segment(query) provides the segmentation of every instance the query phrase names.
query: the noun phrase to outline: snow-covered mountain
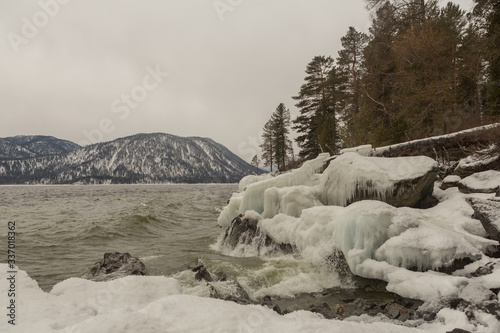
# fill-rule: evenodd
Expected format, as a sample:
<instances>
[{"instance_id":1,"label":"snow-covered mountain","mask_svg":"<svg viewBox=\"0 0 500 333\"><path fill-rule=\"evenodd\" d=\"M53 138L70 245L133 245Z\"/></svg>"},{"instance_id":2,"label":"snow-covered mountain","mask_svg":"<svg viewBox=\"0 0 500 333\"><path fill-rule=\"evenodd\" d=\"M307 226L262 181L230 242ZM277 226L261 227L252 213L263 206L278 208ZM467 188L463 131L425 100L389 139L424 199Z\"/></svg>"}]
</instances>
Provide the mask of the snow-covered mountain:
<instances>
[{"instance_id":1,"label":"snow-covered mountain","mask_svg":"<svg viewBox=\"0 0 500 333\"><path fill-rule=\"evenodd\" d=\"M251 174L262 173L234 154L222 145L208 138L192 137L186 138L167 134L155 133L153 134L138 134L133 136L117 139L113 141L91 145L60 155L14 160L0 161L0 183L7 184L36 183L63 184L83 183L87 184L104 183L224 183L237 182L244 176Z\"/></svg>"},{"instance_id":2,"label":"snow-covered mountain","mask_svg":"<svg viewBox=\"0 0 500 333\"><path fill-rule=\"evenodd\" d=\"M0 160L25 159L25 158L40 157L50 155L56 155L69 152L79 148L79 145L70 141L59 139L51 136L29 135L19 135L19 136L0 138Z\"/></svg>"}]
</instances>

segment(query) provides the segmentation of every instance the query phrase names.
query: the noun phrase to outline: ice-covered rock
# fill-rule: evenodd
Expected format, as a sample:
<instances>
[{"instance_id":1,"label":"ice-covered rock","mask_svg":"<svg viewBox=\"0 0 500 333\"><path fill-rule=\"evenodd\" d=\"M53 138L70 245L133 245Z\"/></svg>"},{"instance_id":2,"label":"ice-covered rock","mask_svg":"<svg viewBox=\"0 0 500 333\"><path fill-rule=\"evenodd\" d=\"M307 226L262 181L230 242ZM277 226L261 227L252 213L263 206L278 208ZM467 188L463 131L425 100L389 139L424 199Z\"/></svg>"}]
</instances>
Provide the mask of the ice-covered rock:
<instances>
[{"instance_id":1,"label":"ice-covered rock","mask_svg":"<svg viewBox=\"0 0 500 333\"><path fill-rule=\"evenodd\" d=\"M500 203L499 201L480 199L471 197L466 199L471 206L474 210L474 217L480 220L485 230L487 231L491 238L500 242Z\"/></svg>"},{"instance_id":2,"label":"ice-covered rock","mask_svg":"<svg viewBox=\"0 0 500 333\"><path fill-rule=\"evenodd\" d=\"M269 218L281 213L288 215L288 216L299 217L304 209L323 205L319 199L319 194L316 187L300 186L292 186L294 187L277 188L273 187L266 190L264 194L264 209L263 216Z\"/></svg>"},{"instance_id":3,"label":"ice-covered rock","mask_svg":"<svg viewBox=\"0 0 500 333\"><path fill-rule=\"evenodd\" d=\"M465 258L476 259L480 258L480 251L459 234L429 222L420 220L414 214L378 201L365 201L355 203L347 207L328 206L322 207L316 207L304 210L300 218L290 218L286 219L279 215L272 219L265 219L260 221L261 228L277 242L290 244L296 247L301 254L315 261L320 261L338 249L342 251L352 272L357 275L368 278L384 279L380 276L361 267L362 263L369 259L385 262L394 267L401 267L422 270L435 269L451 266L455 260Z\"/></svg>"},{"instance_id":4,"label":"ice-covered rock","mask_svg":"<svg viewBox=\"0 0 500 333\"><path fill-rule=\"evenodd\" d=\"M459 183L459 188L461 192L466 193L495 193L500 187L500 171L491 170L487 170L482 172L476 173L463 179Z\"/></svg>"},{"instance_id":5,"label":"ice-covered rock","mask_svg":"<svg viewBox=\"0 0 500 333\"><path fill-rule=\"evenodd\" d=\"M272 188L282 188L296 186L307 186L311 187L319 183L319 176L316 174L323 169L324 162L329 156L329 154L320 154L316 159L305 162L302 167L291 172L248 184L245 191L233 195L228 204L222 211L218 219L219 225L223 227L229 227L233 219L240 214L245 214L246 211L252 210L260 214L264 212L266 196L265 195L266 190Z\"/></svg>"},{"instance_id":6,"label":"ice-covered rock","mask_svg":"<svg viewBox=\"0 0 500 333\"><path fill-rule=\"evenodd\" d=\"M446 177L445 177L442 182L440 186L440 189L445 190L452 187L458 187L459 182L461 181L461 177L456 175L450 175Z\"/></svg>"},{"instance_id":7,"label":"ice-covered rock","mask_svg":"<svg viewBox=\"0 0 500 333\"><path fill-rule=\"evenodd\" d=\"M231 221L231 226L227 228L221 241L221 245L230 249L231 251L241 247L241 252L245 252L245 246L250 246L251 250L255 250L255 255L259 255L264 253L269 253L277 251L281 251L283 253L293 253L293 248L289 244L276 242L264 232L263 232L259 226L259 219L256 217L239 215Z\"/></svg>"},{"instance_id":8,"label":"ice-covered rock","mask_svg":"<svg viewBox=\"0 0 500 333\"><path fill-rule=\"evenodd\" d=\"M490 170L500 170L500 155L498 155L498 148L494 145L492 145L486 149L479 151L460 160L459 161L453 173L462 177L466 177L476 173L485 171Z\"/></svg>"},{"instance_id":9,"label":"ice-covered rock","mask_svg":"<svg viewBox=\"0 0 500 333\"><path fill-rule=\"evenodd\" d=\"M437 163L430 158L422 156L414 157L383 158L379 157L365 157L355 153L346 153L333 160L322 175L319 190L323 204L328 205L346 206L353 202L364 200L380 200L396 207L407 206L414 207L418 206L419 202L432 193L434 184L437 174Z\"/></svg>"},{"instance_id":10,"label":"ice-covered rock","mask_svg":"<svg viewBox=\"0 0 500 333\"><path fill-rule=\"evenodd\" d=\"M340 152L342 154L353 152L363 156L371 156L372 152L372 145L368 144L369 145L363 145L355 147L342 149Z\"/></svg>"},{"instance_id":11,"label":"ice-covered rock","mask_svg":"<svg viewBox=\"0 0 500 333\"><path fill-rule=\"evenodd\" d=\"M105 280L131 275L147 275L146 266L138 258L134 258L128 253L123 253L115 252L113 253L105 253L103 259L97 262L90 268L86 271L82 277L83 278L96 281Z\"/></svg>"}]
</instances>

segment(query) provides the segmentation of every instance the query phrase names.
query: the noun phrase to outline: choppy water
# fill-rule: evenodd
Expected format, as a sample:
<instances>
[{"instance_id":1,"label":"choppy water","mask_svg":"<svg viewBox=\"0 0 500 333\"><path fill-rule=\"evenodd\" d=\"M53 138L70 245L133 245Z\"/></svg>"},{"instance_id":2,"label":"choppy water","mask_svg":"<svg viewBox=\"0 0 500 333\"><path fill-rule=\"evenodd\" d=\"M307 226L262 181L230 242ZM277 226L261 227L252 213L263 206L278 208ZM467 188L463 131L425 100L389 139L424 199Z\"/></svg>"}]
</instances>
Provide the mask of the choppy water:
<instances>
[{"instance_id":1,"label":"choppy water","mask_svg":"<svg viewBox=\"0 0 500 333\"><path fill-rule=\"evenodd\" d=\"M211 272L222 272L245 288L254 300L266 295L289 297L302 293L316 292L340 285L335 273L327 266L303 261L294 256L277 256L268 258L252 257L240 257L221 251L214 245L223 231L217 224L218 210L223 207L236 189L237 185L110 185L106 186L0 186L0 248L7 249L7 221L17 221L16 259L18 266L38 282L41 288L48 291L57 283L71 277L79 277L107 252L127 252L145 262L149 275L172 276L180 280L184 287L184 292L204 296L210 295L208 284L195 281L194 274L189 269L200 259ZM0 257L0 262L7 262L7 255Z\"/></svg>"},{"instance_id":2,"label":"choppy water","mask_svg":"<svg viewBox=\"0 0 500 333\"><path fill-rule=\"evenodd\" d=\"M20 268L27 271L31 277L37 280L43 289L48 290L56 283L70 277L79 276L103 256L104 252L127 252L144 260L150 273L156 275L169 275L185 268L198 258L220 256L209 248L221 231L216 222L218 214L216 209L222 207L235 189L235 185L115 185L111 186L0 186L0 248L6 248L7 221L17 221L17 261ZM0 262L6 262L6 256L2 256Z\"/></svg>"}]
</instances>

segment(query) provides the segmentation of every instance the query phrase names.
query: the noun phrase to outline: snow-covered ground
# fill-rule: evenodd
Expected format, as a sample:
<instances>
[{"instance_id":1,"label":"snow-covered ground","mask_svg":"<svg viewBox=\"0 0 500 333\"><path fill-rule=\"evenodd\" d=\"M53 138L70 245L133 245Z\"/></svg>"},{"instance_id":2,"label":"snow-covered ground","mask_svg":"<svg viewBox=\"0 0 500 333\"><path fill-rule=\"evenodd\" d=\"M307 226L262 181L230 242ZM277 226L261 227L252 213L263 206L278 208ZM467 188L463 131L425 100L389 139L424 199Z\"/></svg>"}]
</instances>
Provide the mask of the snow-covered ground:
<instances>
[{"instance_id":1,"label":"snow-covered ground","mask_svg":"<svg viewBox=\"0 0 500 333\"><path fill-rule=\"evenodd\" d=\"M424 324L418 328L405 327L383 319L364 316L352 318L343 321L322 319L321 315L305 311L298 311L282 316L270 309L257 305L241 305L231 302L182 294L182 289L178 281L172 278L162 277L143 277L131 276L107 282L96 282L75 278L66 280L56 285L50 293L43 292L34 281L23 271L19 271L17 279L19 294L17 298L17 317L15 326L8 324L5 317L0 323L0 332L62 332L66 333L127 332L337 332L377 332L382 333L399 332L445 332L457 327L468 329L473 328L461 311L444 309L439 312L437 322ZM483 315L483 325L477 325L478 332L498 332L492 319ZM0 291L3 295L7 294L7 282L2 282ZM0 268L3 272L7 272L7 266L1 263Z\"/></svg>"}]
</instances>

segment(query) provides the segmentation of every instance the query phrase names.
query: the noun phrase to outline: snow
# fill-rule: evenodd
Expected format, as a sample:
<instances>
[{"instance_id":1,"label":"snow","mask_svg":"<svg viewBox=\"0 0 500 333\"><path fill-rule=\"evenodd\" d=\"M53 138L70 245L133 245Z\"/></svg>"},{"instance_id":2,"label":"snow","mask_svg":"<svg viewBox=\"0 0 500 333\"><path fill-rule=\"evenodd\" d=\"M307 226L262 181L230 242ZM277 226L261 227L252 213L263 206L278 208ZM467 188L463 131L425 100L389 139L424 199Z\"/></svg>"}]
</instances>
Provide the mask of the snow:
<instances>
[{"instance_id":1,"label":"snow","mask_svg":"<svg viewBox=\"0 0 500 333\"><path fill-rule=\"evenodd\" d=\"M429 141L433 141L441 139L450 138L456 137L462 135L490 129L500 126L500 123L491 124L482 126L461 131L448 134L423 139L419 139L401 143L382 147L375 148L372 152L376 155L382 155L384 151L398 148L402 146L409 146L417 143Z\"/></svg>"},{"instance_id":2,"label":"snow","mask_svg":"<svg viewBox=\"0 0 500 333\"><path fill-rule=\"evenodd\" d=\"M316 185L319 181L316 174L322 169L325 159L329 157L329 154L320 154L316 159L305 162L302 167L285 174L282 174L272 178L249 184L244 192L233 195L228 204L222 211L218 219L219 225L223 227L229 227L232 219L239 214L243 214L248 210L253 210L260 214L264 213L265 191L270 188L280 188L303 185L308 186Z\"/></svg>"},{"instance_id":3,"label":"snow","mask_svg":"<svg viewBox=\"0 0 500 333\"><path fill-rule=\"evenodd\" d=\"M322 175L319 190L321 194L321 201L326 205L333 205L346 206L358 191L363 190L369 195L375 194L377 198L384 200L386 196L392 192L396 183L402 180L408 179L412 179L423 176L432 169L437 167L437 163L430 158L424 156L410 157L387 158L375 157L365 157L355 153L345 153L332 160L329 165Z\"/></svg>"},{"instance_id":4,"label":"snow","mask_svg":"<svg viewBox=\"0 0 500 333\"><path fill-rule=\"evenodd\" d=\"M445 183L458 183L461 179L461 177L456 175L449 175L445 177L442 182Z\"/></svg>"},{"instance_id":5,"label":"snow","mask_svg":"<svg viewBox=\"0 0 500 333\"><path fill-rule=\"evenodd\" d=\"M482 192L484 191L493 192L500 186L500 171L491 170L487 170L482 172L476 173L461 180L460 183L470 189Z\"/></svg>"},{"instance_id":6,"label":"snow","mask_svg":"<svg viewBox=\"0 0 500 333\"><path fill-rule=\"evenodd\" d=\"M5 319L0 322L0 332L63 332L67 333L136 332L323 332L365 332L369 330L373 332L421 332L419 330L390 323L376 322L369 323L332 320L323 319L321 315L305 311L298 311L282 316L268 308L257 305L241 305L231 302L182 294L181 286L175 279L156 276L131 276L107 282L95 282L74 278L66 280L58 284L48 293L42 291L34 280L20 269L17 276L18 289L22 291L18 295L18 314L15 327L7 323ZM1 295L7 295L7 283L1 283L0 290ZM7 264L0 264L1 271L8 272ZM5 280L5 272L1 279ZM432 331L437 331L438 325Z\"/></svg>"},{"instance_id":7,"label":"snow","mask_svg":"<svg viewBox=\"0 0 500 333\"><path fill-rule=\"evenodd\" d=\"M347 148L340 150L340 153L343 154L351 152L354 152L359 154L363 156L370 156L372 152L372 145L368 144L370 145L363 145L355 147L349 148Z\"/></svg>"}]
</instances>

